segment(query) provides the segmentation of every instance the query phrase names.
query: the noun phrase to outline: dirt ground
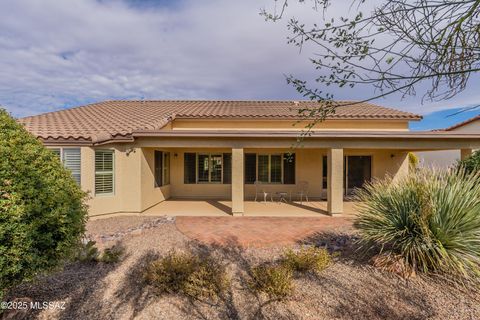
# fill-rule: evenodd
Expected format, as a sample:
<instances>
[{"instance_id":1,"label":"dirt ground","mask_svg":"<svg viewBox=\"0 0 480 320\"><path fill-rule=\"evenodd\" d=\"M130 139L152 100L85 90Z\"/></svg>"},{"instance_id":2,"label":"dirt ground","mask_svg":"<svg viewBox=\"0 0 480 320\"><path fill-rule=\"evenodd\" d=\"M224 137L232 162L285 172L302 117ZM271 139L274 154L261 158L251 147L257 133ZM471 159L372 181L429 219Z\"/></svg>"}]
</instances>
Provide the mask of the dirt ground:
<instances>
[{"instance_id":1,"label":"dirt ground","mask_svg":"<svg viewBox=\"0 0 480 320\"><path fill-rule=\"evenodd\" d=\"M5 312L2 318L21 319L233 319L480 319L480 291L456 285L437 279L416 277L407 281L394 275L376 270L349 246L351 234L343 234L323 232L311 235L302 244L323 244L342 239L345 246L341 248L334 264L318 276L310 275L295 278L295 294L287 301L269 301L265 296L253 294L246 284L248 280L248 271L252 266L262 262L275 260L285 250L285 246L271 246L263 248L245 248L233 241L227 245L207 244L190 239L177 230L174 219L145 228L141 227L149 223L148 219L137 217L121 217L88 222L88 234L99 241L98 246L102 248L112 245L117 241L127 250L122 261L115 264L93 263L73 263L66 266L63 270L41 278L34 283L21 285L8 294L4 301L44 301L64 303L64 309L57 308L24 312ZM216 302L191 300L179 295L157 295L143 282L143 273L147 263L173 249L198 251L220 257L226 265L233 282L228 292ZM124 232L122 236L114 239L100 236Z\"/></svg>"}]
</instances>

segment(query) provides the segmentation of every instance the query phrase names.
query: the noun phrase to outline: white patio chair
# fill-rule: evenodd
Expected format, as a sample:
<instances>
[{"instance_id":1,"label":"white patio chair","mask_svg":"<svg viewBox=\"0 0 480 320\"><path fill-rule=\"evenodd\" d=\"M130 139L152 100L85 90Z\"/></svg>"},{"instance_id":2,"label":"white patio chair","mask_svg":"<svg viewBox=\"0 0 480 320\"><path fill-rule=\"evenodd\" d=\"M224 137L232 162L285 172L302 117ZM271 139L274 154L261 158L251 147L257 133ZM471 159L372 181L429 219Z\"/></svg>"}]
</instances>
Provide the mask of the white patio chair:
<instances>
[{"instance_id":1,"label":"white patio chair","mask_svg":"<svg viewBox=\"0 0 480 320\"><path fill-rule=\"evenodd\" d=\"M262 194L264 199L264 203L266 203L266 200L269 195L272 203L273 201L273 197L272 193L266 191L265 187L262 183L261 181L256 181L254 182L255 188L255 201L256 203L258 194Z\"/></svg>"},{"instance_id":2,"label":"white patio chair","mask_svg":"<svg viewBox=\"0 0 480 320\"><path fill-rule=\"evenodd\" d=\"M293 193L300 198L300 204L304 203L303 202L303 198L305 197L306 201L309 202L308 195L309 187L309 183L306 181L300 181L298 185L299 186L298 190Z\"/></svg>"}]
</instances>

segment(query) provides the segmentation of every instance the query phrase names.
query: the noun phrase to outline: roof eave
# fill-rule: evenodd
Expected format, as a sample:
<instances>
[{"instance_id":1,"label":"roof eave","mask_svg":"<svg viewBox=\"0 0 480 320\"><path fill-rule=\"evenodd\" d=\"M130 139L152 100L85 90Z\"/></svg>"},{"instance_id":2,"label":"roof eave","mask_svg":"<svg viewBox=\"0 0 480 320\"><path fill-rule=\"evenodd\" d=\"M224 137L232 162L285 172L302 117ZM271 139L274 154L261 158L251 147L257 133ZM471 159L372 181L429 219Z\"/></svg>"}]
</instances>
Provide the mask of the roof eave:
<instances>
[{"instance_id":1,"label":"roof eave","mask_svg":"<svg viewBox=\"0 0 480 320\"><path fill-rule=\"evenodd\" d=\"M374 139L392 139L396 138L409 139L480 139L480 134L470 134L443 132L398 132L380 131L376 132L354 131L347 132L345 131L316 131L305 138L338 139L346 138L350 139L353 138L361 139L365 138ZM193 138L283 138L298 138L302 133L298 131L230 131L220 130L198 131L191 131L180 131L138 131L132 133L132 137L137 138L151 137L180 138L184 137Z\"/></svg>"}]
</instances>

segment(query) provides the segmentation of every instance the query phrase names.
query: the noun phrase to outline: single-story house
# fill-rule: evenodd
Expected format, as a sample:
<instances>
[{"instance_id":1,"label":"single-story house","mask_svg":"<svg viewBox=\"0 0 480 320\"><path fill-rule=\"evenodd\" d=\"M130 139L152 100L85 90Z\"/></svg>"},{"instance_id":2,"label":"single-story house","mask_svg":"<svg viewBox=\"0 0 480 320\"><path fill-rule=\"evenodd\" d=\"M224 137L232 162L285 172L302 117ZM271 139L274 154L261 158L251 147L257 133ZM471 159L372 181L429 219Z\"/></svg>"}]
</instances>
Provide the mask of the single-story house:
<instances>
[{"instance_id":1,"label":"single-story house","mask_svg":"<svg viewBox=\"0 0 480 320\"><path fill-rule=\"evenodd\" d=\"M297 143L300 134L312 120L300 114L299 110L317 108L319 103L308 101L105 101L84 106L22 118L18 121L49 148L56 152L83 189L90 192L89 209L92 216L105 214L140 213L157 204L168 199L230 199L232 215L245 215L244 202L258 197L265 200L259 189L268 187L269 196L285 196L285 192L302 193L307 187L309 199L327 199L329 214L343 212L344 197L355 187L361 187L365 181L390 175L395 179L408 173L408 151L462 149L462 155L467 156L473 148L480 148L480 134L468 132L409 132L409 121L421 121L421 116L368 103L352 102L339 102L335 114L329 115L325 121L316 124L302 142Z\"/></svg>"},{"instance_id":2,"label":"single-story house","mask_svg":"<svg viewBox=\"0 0 480 320\"><path fill-rule=\"evenodd\" d=\"M459 159L462 158L461 152L460 148L456 150L435 151L419 152L417 154L420 161L420 165L425 167L446 168L450 167L456 164ZM450 127L444 129L436 130L436 131L459 132L467 133L480 134L480 114L467 120L456 124Z\"/></svg>"}]
</instances>

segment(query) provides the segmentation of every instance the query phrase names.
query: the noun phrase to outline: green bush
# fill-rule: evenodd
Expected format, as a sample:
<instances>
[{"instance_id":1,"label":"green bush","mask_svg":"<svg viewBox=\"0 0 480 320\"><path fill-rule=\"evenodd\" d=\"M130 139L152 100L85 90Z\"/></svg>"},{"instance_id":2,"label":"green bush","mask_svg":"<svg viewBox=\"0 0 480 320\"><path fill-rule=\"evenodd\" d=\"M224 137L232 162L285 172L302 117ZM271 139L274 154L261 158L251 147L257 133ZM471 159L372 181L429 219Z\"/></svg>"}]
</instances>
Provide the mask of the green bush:
<instances>
[{"instance_id":1,"label":"green bush","mask_svg":"<svg viewBox=\"0 0 480 320\"><path fill-rule=\"evenodd\" d=\"M146 281L157 289L160 294L165 293L180 293L195 298L210 298L215 299L225 291L229 285L229 279L224 265L212 257L201 257L192 253L170 252L168 255L153 262L148 266L144 276Z\"/></svg>"},{"instance_id":2,"label":"green bush","mask_svg":"<svg viewBox=\"0 0 480 320\"><path fill-rule=\"evenodd\" d=\"M82 262L93 262L98 261L100 255L99 251L96 246L96 242L91 240L87 242L80 244L77 249L75 253L74 260Z\"/></svg>"},{"instance_id":3,"label":"green bush","mask_svg":"<svg viewBox=\"0 0 480 320\"><path fill-rule=\"evenodd\" d=\"M102 254L99 258L98 260L101 262L106 263L116 263L120 261L125 252L125 248L118 244L117 244L113 246L104 250Z\"/></svg>"},{"instance_id":4,"label":"green bush","mask_svg":"<svg viewBox=\"0 0 480 320\"><path fill-rule=\"evenodd\" d=\"M457 167L464 170L469 173L476 172L480 172L480 150L478 150L475 152L469 157L465 159L458 162Z\"/></svg>"},{"instance_id":5,"label":"green bush","mask_svg":"<svg viewBox=\"0 0 480 320\"><path fill-rule=\"evenodd\" d=\"M439 171L421 170L393 183L390 178L367 185L363 190L357 190L356 199L359 203L359 213L354 223L361 233L361 242L365 248L382 248L382 254L386 253L392 257L401 257L404 263L414 271L447 273L469 277L479 274L480 258L480 191L479 174L467 174L462 170Z\"/></svg>"},{"instance_id":6,"label":"green bush","mask_svg":"<svg viewBox=\"0 0 480 320\"><path fill-rule=\"evenodd\" d=\"M55 155L44 147L37 139L30 134L4 110L0 108L0 292L23 281L34 278L37 274L50 270L60 265L63 260L71 255L78 244L84 232L87 213L83 200L85 196L72 177L71 173L65 169Z\"/></svg>"},{"instance_id":7,"label":"green bush","mask_svg":"<svg viewBox=\"0 0 480 320\"><path fill-rule=\"evenodd\" d=\"M409 152L408 155L409 168L413 171L417 169L420 161L418 157L415 153L411 152Z\"/></svg>"},{"instance_id":8,"label":"green bush","mask_svg":"<svg viewBox=\"0 0 480 320\"><path fill-rule=\"evenodd\" d=\"M297 251L289 249L285 252L282 263L293 271L302 272L314 272L318 273L322 271L328 267L332 263L332 258L329 252L325 249L321 248L317 248L312 246L313 247L304 247Z\"/></svg>"},{"instance_id":9,"label":"green bush","mask_svg":"<svg viewBox=\"0 0 480 320\"><path fill-rule=\"evenodd\" d=\"M282 264L277 265L262 265L252 268L252 279L249 286L256 292L262 292L268 295L269 298L274 299L283 299L292 294L294 289L293 280L293 272L291 268Z\"/></svg>"}]
</instances>

